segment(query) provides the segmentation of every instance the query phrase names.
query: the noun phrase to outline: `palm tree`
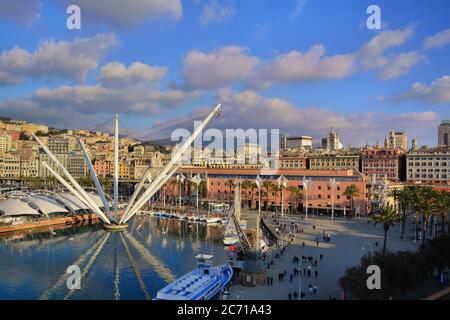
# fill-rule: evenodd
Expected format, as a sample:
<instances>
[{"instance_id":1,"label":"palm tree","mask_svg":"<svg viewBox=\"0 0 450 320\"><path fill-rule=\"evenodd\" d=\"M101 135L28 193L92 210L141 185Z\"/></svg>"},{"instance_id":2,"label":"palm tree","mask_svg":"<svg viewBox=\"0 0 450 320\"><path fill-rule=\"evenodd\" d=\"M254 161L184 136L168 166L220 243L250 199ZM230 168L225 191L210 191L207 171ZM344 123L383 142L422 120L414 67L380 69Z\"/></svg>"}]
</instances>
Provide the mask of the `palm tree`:
<instances>
[{"instance_id":1,"label":"palm tree","mask_svg":"<svg viewBox=\"0 0 450 320\"><path fill-rule=\"evenodd\" d=\"M436 212L440 215L441 221L441 232L443 236L445 233L445 222L447 217L450 210L450 193L445 190L443 190L439 192L435 191L434 194L434 198L435 200L433 204L435 212ZM450 223L449 226L448 234L450 235Z\"/></svg>"},{"instance_id":2,"label":"palm tree","mask_svg":"<svg viewBox=\"0 0 450 320\"><path fill-rule=\"evenodd\" d=\"M402 235L404 235L405 231L405 226L406 218L408 214L410 207L411 207L415 204L413 199L414 193L414 189L410 187L405 187L403 190L399 191L398 195L397 195L401 210L402 214L401 221L402 219ZM395 194L394 197L395 199Z\"/></svg>"},{"instance_id":3,"label":"palm tree","mask_svg":"<svg viewBox=\"0 0 450 320\"><path fill-rule=\"evenodd\" d=\"M269 203L269 192L272 188L273 184L274 185L271 181L265 180L263 183L263 187L266 188L266 194L265 192L266 198L266 206L265 210L266 212L268 211Z\"/></svg>"},{"instance_id":4,"label":"palm tree","mask_svg":"<svg viewBox=\"0 0 450 320\"><path fill-rule=\"evenodd\" d=\"M235 181L232 179L228 179L227 181L226 179L225 186L226 186L230 187L229 188L229 200L231 204L232 198L232 191L235 185Z\"/></svg>"},{"instance_id":5,"label":"palm tree","mask_svg":"<svg viewBox=\"0 0 450 320\"><path fill-rule=\"evenodd\" d=\"M277 184L272 184L270 188L271 190L275 195L275 213L277 210L277 199L278 193L280 190L280 189Z\"/></svg>"},{"instance_id":6,"label":"palm tree","mask_svg":"<svg viewBox=\"0 0 450 320\"><path fill-rule=\"evenodd\" d=\"M351 185L347 187L343 193L344 196L350 197L351 201L351 209L353 212L354 206L354 198L360 195L360 191L356 185L354 184Z\"/></svg>"},{"instance_id":7,"label":"palm tree","mask_svg":"<svg viewBox=\"0 0 450 320\"><path fill-rule=\"evenodd\" d=\"M377 213L373 216L374 224L375 225L379 223L383 224L384 235L384 239L382 255L384 256L386 251L387 240L387 236L388 232L390 229L398 219L398 214L394 208L391 204L387 204L379 208Z\"/></svg>"},{"instance_id":8,"label":"palm tree","mask_svg":"<svg viewBox=\"0 0 450 320\"><path fill-rule=\"evenodd\" d=\"M248 193L247 191L250 187L251 189L251 182L248 180L244 180L243 182L242 180L241 187L243 191L244 189L245 195L245 203L244 207L247 207L248 209Z\"/></svg>"},{"instance_id":9,"label":"palm tree","mask_svg":"<svg viewBox=\"0 0 450 320\"><path fill-rule=\"evenodd\" d=\"M431 217L435 214L436 210L433 204L431 188L420 188L416 194L417 208L422 216L423 227L422 230L422 243L425 244L426 236L426 232L428 229L429 222Z\"/></svg>"},{"instance_id":10,"label":"palm tree","mask_svg":"<svg viewBox=\"0 0 450 320\"><path fill-rule=\"evenodd\" d=\"M291 209L291 213L293 213L294 205L297 209L299 199L302 198L303 195L299 188L294 186L288 186L287 190L289 191L290 195L290 200L292 204Z\"/></svg>"}]
</instances>

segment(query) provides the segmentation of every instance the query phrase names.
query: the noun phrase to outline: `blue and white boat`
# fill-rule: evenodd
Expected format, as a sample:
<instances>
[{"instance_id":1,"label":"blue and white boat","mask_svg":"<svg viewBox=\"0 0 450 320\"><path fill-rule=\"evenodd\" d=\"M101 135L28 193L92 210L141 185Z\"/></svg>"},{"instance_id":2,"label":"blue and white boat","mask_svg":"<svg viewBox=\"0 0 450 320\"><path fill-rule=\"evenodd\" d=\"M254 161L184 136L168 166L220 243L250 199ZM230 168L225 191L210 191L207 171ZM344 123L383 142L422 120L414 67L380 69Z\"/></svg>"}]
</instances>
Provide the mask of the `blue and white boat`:
<instances>
[{"instance_id":1,"label":"blue and white boat","mask_svg":"<svg viewBox=\"0 0 450 320\"><path fill-rule=\"evenodd\" d=\"M233 269L229 264L225 264L218 266L214 266L211 260L214 256L210 255L200 254L195 257L198 261L195 269L175 281L159 291L158 292L155 300L210 300L220 293L230 281L233 275Z\"/></svg>"}]
</instances>

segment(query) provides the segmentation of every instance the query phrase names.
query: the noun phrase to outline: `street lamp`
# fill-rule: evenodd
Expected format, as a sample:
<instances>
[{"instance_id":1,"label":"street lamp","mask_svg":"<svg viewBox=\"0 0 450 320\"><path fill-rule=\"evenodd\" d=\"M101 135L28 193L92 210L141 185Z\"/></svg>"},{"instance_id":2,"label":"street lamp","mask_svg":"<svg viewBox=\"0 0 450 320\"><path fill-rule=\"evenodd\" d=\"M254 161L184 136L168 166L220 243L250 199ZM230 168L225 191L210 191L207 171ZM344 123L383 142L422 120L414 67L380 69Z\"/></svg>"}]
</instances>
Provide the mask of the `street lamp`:
<instances>
[{"instance_id":1,"label":"street lamp","mask_svg":"<svg viewBox=\"0 0 450 320\"><path fill-rule=\"evenodd\" d=\"M284 217L284 201L283 192L286 187L287 189L287 179L282 175L277 179L278 185L278 187L281 191L281 212L283 219Z\"/></svg>"},{"instance_id":2,"label":"street lamp","mask_svg":"<svg viewBox=\"0 0 450 320\"><path fill-rule=\"evenodd\" d=\"M179 184L180 184L179 189L179 206L181 209L182 193L182 185L184 182L186 178L183 174L179 174L176 179Z\"/></svg>"},{"instance_id":3,"label":"street lamp","mask_svg":"<svg viewBox=\"0 0 450 320\"><path fill-rule=\"evenodd\" d=\"M193 182L196 186L196 210L198 214L199 204L199 184L201 183L201 179L199 175L198 175L191 177L191 182Z\"/></svg>"},{"instance_id":4,"label":"street lamp","mask_svg":"<svg viewBox=\"0 0 450 320\"><path fill-rule=\"evenodd\" d=\"M302 182L304 187L305 193L305 198L306 212L305 210L306 215L306 219L308 219L308 188L312 185L312 181L310 179L306 179L304 178Z\"/></svg>"},{"instance_id":5,"label":"street lamp","mask_svg":"<svg viewBox=\"0 0 450 320\"><path fill-rule=\"evenodd\" d=\"M255 183L258 189L258 212L256 220L256 250L259 251L260 247L260 229L261 209L261 194L262 180L260 176L258 174L255 181Z\"/></svg>"}]
</instances>

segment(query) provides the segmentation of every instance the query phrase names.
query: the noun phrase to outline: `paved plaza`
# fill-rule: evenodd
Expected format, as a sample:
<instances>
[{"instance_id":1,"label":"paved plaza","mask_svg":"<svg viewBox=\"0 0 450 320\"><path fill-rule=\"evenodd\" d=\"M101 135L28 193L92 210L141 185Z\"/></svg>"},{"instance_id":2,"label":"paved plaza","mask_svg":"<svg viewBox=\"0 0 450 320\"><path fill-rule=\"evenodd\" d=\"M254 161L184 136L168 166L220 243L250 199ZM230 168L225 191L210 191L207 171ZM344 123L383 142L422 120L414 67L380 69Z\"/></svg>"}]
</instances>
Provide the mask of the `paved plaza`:
<instances>
[{"instance_id":1,"label":"paved plaza","mask_svg":"<svg viewBox=\"0 0 450 320\"><path fill-rule=\"evenodd\" d=\"M317 268L312 268L312 278L301 276L301 282L302 292L307 293L307 289L310 284L317 287L317 293L313 295L306 295L306 300L327 300L331 297L339 300L340 292L338 281L348 267L359 265L361 257L371 251L382 250L383 242L383 230L381 225L374 226L373 222L364 218L357 219L339 218L332 222L330 217L320 217L310 216L308 220L303 220L298 216L287 216L286 220L294 221L299 227L304 229L304 233L295 233L295 239L279 259L274 259L274 265L267 269L267 264L275 254L280 252L280 249L274 249L268 254L267 260L261 264L267 272L267 276L273 277L273 286L251 287L245 287L238 285L233 285L230 290L231 299L254 299L287 300L290 293L298 292L299 284L299 277L294 277L290 283L290 273L299 266L293 263L293 257L312 256L319 261ZM414 224L409 220L406 226L406 236L400 240L400 230L398 224L388 232L387 250L394 251L415 250L420 243L419 239L414 243ZM331 235L331 242L323 243L323 230ZM278 274L283 272L287 270L287 277L282 281L278 281ZM319 272L318 279L313 278L315 269ZM270 224L273 219L269 217L264 220ZM322 262L319 258L321 253L324 257ZM301 270L309 265L302 264ZM318 236L319 246L315 243ZM272 229L275 230L275 226L271 224Z\"/></svg>"}]
</instances>

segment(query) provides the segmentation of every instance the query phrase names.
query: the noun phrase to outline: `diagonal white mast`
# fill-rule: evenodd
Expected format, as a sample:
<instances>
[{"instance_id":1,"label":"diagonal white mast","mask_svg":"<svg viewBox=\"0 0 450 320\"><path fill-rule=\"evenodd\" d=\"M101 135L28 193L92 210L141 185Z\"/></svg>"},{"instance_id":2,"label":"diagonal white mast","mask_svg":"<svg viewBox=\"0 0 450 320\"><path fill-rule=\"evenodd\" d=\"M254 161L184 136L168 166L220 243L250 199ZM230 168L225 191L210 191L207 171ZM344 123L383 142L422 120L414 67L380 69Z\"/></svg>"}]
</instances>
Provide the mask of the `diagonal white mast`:
<instances>
[{"instance_id":1,"label":"diagonal white mast","mask_svg":"<svg viewBox=\"0 0 450 320\"><path fill-rule=\"evenodd\" d=\"M184 143L177 151L169 163L160 173L146 190L142 196L138 199L136 203L131 209L127 216L122 216L119 222L122 223L130 218L146 203L146 199L148 199L150 194L155 192L155 188L166 176L180 159L203 129L211 120L214 116L220 112L221 104L218 104L200 125L195 129L193 133Z\"/></svg>"},{"instance_id":2,"label":"diagonal white mast","mask_svg":"<svg viewBox=\"0 0 450 320\"><path fill-rule=\"evenodd\" d=\"M136 199L138 195L142 189L148 178L149 179L150 178L151 168L150 166L145 172L142 179L139 182L136 188L133 193L131 198L124 212L124 216L128 215L127 214L130 210L135 202ZM150 181L149 181L150 183L152 182Z\"/></svg>"},{"instance_id":3,"label":"diagonal white mast","mask_svg":"<svg viewBox=\"0 0 450 320\"><path fill-rule=\"evenodd\" d=\"M62 177L55 171L45 162L41 163L45 169L46 168L62 185L69 190L70 194L71 193L79 200L85 205L89 208L91 208L90 204L83 197Z\"/></svg>"},{"instance_id":4,"label":"diagonal white mast","mask_svg":"<svg viewBox=\"0 0 450 320\"><path fill-rule=\"evenodd\" d=\"M180 164L178 164L161 180L149 194L147 198L146 199L150 198L161 188L180 167ZM120 222L122 223L126 223L141 207L137 208L139 209L134 208L131 210L130 211L126 217L125 216L124 222Z\"/></svg>"},{"instance_id":5,"label":"diagonal white mast","mask_svg":"<svg viewBox=\"0 0 450 320\"><path fill-rule=\"evenodd\" d=\"M111 223L101 210L96 204L88 195L86 191L79 185L73 177L48 148L33 132L32 135L37 142L44 151L55 164L62 170L63 174L67 177L74 188L78 191L79 195L77 197L81 200L83 197L87 203L92 211L97 214L102 221L107 224Z\"/></svg>"},{"instance_id":6,"label":"diagonal white mast","mask_svg":"<svg viewBox=\"0 0 450 320\"><path fill-rule=\"evenodd\" d=\"M97 175L95 171L88 153L81 139L79 138L78 137L78 141L82 151L85 161L87 165L92 178L96 187L97 192L101 199L105 210L109 218L111 218L110 205L106 198L101 185L98 179Z\"/></svg>"}]
</instances>

